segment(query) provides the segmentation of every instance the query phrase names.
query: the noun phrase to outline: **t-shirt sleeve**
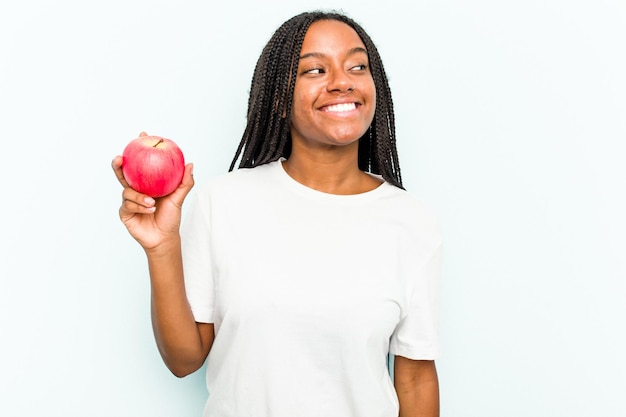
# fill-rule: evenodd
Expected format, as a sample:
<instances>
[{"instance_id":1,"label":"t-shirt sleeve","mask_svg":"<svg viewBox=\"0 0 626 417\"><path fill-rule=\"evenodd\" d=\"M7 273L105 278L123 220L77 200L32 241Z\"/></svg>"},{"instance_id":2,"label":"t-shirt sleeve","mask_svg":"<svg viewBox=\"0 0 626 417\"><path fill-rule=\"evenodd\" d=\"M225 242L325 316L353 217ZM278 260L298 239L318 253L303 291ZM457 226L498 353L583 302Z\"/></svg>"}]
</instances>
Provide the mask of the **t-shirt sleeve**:
<instances>
[{"instance_id":1,"label":"t-shirt sleeve","mask_svg":"<svg viewBox=\"0 0 626 417\"><path fill-rule=\"evenodd\" d=\"M214 291L211 244L211 232L210 199L208 195L199 193L192 202L189 210L183 221L181 230L183 265L186 292L189 303L196 322L207 323L214 323Z\"/></svg>"},{"instance_id":2,"label":"t-shirt sleeve","mask_svg":"<svg viewBox=\"0 0 626 417\"><path fill-rule=\"evenodd\" d=\"M440 345L438 333L438 309L439 283L441 272L441 263L442 247L440 242L418 269L417 273L413 277L412 288L409 299L407 313L398 324L390 340L390 353L415 360L430 360L437 359L440 355Z\"/></svg>"}]
</instances>

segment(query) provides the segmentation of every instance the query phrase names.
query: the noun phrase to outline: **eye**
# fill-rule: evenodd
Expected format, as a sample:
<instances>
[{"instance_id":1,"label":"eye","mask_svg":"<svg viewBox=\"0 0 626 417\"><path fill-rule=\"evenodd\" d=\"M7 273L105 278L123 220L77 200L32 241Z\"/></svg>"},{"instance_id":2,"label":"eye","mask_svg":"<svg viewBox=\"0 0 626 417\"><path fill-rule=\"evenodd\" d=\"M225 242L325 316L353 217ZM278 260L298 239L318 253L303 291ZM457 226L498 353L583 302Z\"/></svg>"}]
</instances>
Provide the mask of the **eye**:
<instances>
[{"instance_id":1,"label":"eye","mask_svg":"<svg viewBox=\"0 0 626 417\"><path fill-rule=\"evenodd\" d=\"M303 74L321 74L325 72L323 68L315 67L303 71Z\"/></svg>"},{"instance_id":2,"label":"eye","mask_svg":"<svg viewBox=\"0 0 626 417\"><path fill-rule=\"evenodd\" d=\"M366 64L359 64L361 65L357 65L351 68L351 70L356 71L364 71L368 68Z\"/></svg>"}]
</instances>

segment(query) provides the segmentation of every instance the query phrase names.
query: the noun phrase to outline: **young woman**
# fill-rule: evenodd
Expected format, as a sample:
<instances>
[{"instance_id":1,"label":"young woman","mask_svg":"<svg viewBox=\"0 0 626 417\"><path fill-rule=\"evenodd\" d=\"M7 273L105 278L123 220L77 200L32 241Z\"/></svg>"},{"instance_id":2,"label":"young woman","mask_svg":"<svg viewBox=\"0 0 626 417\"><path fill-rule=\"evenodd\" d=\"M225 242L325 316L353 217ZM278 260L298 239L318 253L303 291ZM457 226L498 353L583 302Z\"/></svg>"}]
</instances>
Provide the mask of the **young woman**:
<instances>
[{"instance_id":1,"label":"young woman","mask_svg":"<svg viewBox=\"0 0 626 417\"><path fill-rule=\"evenodd\" d=\"M208 398L205 417L439 416L438 381L434 361L440 353L436 326L437 290L440 266L441 234L435 218L421 202L403 190L395 144L393 105L381 59L370 38L359 25L342 14L315 12L298 15L284 23L274 34L261 54L252 80L247 126L229 172L209 181L200 188L181 229L181 207L194 182L190 163L178 190L156 201L129 188L121 173L122 157L115 157L112 167L124 188L119 217L146 252L151 279L153 332L165 363L176 376L183 376L198 370L207 359ZM394 381L390 379L386 364L387 353L395 354Z\"/></svg>"}]
</instances>

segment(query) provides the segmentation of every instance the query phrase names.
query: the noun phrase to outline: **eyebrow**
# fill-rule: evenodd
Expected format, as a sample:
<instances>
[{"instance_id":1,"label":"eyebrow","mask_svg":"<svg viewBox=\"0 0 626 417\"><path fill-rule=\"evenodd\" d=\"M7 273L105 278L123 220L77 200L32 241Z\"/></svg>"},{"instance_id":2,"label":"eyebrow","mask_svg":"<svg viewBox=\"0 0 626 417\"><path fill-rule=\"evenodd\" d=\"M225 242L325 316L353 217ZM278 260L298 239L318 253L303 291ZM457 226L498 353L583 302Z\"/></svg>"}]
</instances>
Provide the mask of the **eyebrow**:
<instances>
[{"instance_id":1,"label":"eyebrow","mask_svg":"<svg viewBox=\"0 0 626 417\"><path fill-rule=\"evenodd\" d=\"M302 60L308 58L314 57L315 58L322 58L326 56L325 54L318 52L312 52L301 55L299 59ZM357 47L350 49L347 54L348 56L356 54L363 53L367 55L367 51L365 48L361 47Z\"/></svg>"}]
</instances>

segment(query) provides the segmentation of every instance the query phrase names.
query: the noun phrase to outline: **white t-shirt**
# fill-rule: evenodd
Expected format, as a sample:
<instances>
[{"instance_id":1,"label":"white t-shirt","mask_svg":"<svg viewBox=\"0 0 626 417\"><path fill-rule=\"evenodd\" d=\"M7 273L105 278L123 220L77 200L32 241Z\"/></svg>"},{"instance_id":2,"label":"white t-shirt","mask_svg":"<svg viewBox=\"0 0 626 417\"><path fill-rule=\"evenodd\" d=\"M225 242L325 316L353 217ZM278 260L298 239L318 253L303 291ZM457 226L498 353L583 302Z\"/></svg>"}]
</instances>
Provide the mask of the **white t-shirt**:
<instances>
[{"instance_id":1,"label":"white t-shirt","mask_svg":"<svg viewBox=\"0 0 626 417\"><path fill-rule=\"evenodd\" d=\"M186 290L196 321L214 323L216 337L208 358L206 378L209 394L204 417L398 417L398 401L385 364L388 352L414 359L436 359L440 353L437 332L437 294L441 257L441 233L434 215L411 194L385 182L370 192L354 195L332 195L311 189L293 180L278 161L251 169L240 169L213 179L199 189L183 224L183 250Z\"/></svg>"}]
</instances>

